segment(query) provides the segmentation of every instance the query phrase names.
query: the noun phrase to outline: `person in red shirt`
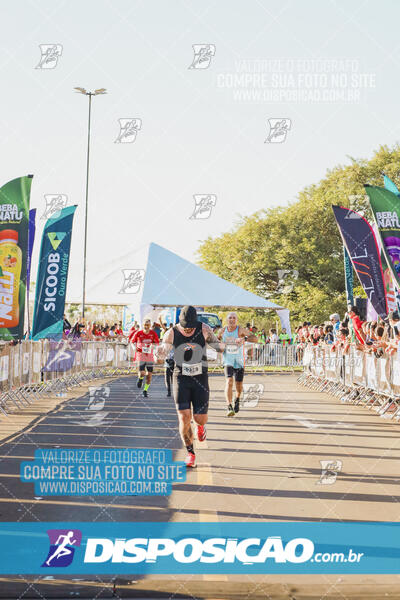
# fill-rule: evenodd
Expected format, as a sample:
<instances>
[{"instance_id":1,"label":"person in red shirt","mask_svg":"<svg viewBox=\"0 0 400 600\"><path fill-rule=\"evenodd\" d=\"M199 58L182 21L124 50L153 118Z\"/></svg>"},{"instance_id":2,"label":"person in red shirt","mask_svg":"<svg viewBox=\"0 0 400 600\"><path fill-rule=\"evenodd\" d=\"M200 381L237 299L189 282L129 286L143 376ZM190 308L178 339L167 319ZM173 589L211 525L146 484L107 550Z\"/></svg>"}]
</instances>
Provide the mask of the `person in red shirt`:
<instances>
[{"instance_id":1,"label":"person in red shirt","mask_svg":"<svg viewBox=\"0 0 400 600\"><path fill-rule=\"evenodd\" d=\"M143 396L148 397L148 390L151 382L154 362L153 346L159 344L159 339L155 331L151 329L151 319L146 319L143 325L143 329L136 331L131 340L136 347L136 359L138 362L138 368L139 372L138 376L137 387L141 389L145 373L146 375L146 380L143 391Z\"/></svg>"},{"instance_id":2,"label":"person in red shirt","mask_svg":"<svg viewBox=\"0 0 400 600\"><path fill-rule=\"evenodd\" d=\"M365 321L362 321L359 315L359 311L356 306L352 306L348 313L349 317L351 318L354 331L356 337L360 344L365 344L365 335L362 328L362 323Z\"/></svg>"},{"instance_id":3,"label":"person in red shirt","mask_svg":"<svg viewBox=\"0 0 400 600\"><path fill-rule=\"evenodd\" d=\"M128 337L130 343L131 341L132 343L132 339L137 330L134 324L130 329Z\"/></svg>"}]
</instances>

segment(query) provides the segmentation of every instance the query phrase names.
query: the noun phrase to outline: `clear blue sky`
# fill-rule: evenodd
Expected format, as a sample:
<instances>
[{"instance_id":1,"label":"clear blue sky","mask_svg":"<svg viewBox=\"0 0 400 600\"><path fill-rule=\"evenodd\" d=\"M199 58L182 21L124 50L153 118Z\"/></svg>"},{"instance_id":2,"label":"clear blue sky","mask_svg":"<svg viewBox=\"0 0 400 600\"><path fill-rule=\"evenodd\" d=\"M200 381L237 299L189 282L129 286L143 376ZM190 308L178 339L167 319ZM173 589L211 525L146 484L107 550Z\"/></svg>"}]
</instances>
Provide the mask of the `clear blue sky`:
<instances>
[{"instance_id":1,"label":"clear blue sky","mask_svg":"<svg viewBox=\"0 0 400 600\"><path fill-rule=\"evenodd\" d=\"M69 297L80 297L82 268L87 114L87 98L73 92L73 87L107 88L108 94L94 99L90 191L88 270L88 295L93 301L101 288L114 299L122 280L121 269L142 267L142 249L152 240L191 260L201 240L221 233L233 226L238 215L250 214L259 209L293 201L302 187L319 181L330 167L348 162L348 156L369 157L380 144L394 144L399 139L400 5L395 1L372 2L358 1L184 0L34 1L3 3L0 72L2 85L0 121L1 183L23 174L34 173L31 202L41 216L44 209L44 194L67 193L70 204L79 204L74 230L69 283ZM347 70L344 94L355 85L360 94L359 102L295 102L284 96L280 101L238 97L240 86L228 88L229 74L251 73L263 60L265 79L272 82L271 70L284 69L273 79L286 92L291 89L290 73L305 88L303 58L310 69L317 59L352 61L355 84ZM193 208L193 194L216 193L218 202L209 220L188 220ZM118 118L140 117L143 126L133 144L114 144L119 131ZM291 118L292 126L283 144L266 143L268 118ZM217 49L208 69L189 69L193 56L192 44L213 43ZM40 58L39 44L61 44L64 49L55 69L34 69ZM332 77L327 66L317 69L318 76ZM359 89L358 75L367 74L363 89ZM312 89L322 91L322 78ZM249 78L250 92L256 83Z\"/></svg>"}]
</instances>

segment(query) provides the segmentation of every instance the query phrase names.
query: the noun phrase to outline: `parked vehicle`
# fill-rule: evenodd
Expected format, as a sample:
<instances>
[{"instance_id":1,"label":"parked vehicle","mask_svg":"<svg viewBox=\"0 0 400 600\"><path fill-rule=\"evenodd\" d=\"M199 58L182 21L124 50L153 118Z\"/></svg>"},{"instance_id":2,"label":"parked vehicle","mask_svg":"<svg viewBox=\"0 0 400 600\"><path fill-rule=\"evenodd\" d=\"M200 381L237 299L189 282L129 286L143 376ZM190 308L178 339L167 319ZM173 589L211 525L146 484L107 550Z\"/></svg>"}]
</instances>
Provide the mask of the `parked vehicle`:
<instances>
[{"instance_id":1,"label":"parked vehicle","mask_svg":"<svg viewBox=\"0 0 400 600\"><path fill-rule=\"evenodd\" d=\"M198 320L208 325L214 330L222 326L222 323L220 319L217 314L213 313L207 312L203 310L196 308L198 316ZM161 316L162 320L167 323L168 326L171 323L175 324L179 322L179 317L182 307L172 307L162 311Z\"/></svg>"}]
</instances>

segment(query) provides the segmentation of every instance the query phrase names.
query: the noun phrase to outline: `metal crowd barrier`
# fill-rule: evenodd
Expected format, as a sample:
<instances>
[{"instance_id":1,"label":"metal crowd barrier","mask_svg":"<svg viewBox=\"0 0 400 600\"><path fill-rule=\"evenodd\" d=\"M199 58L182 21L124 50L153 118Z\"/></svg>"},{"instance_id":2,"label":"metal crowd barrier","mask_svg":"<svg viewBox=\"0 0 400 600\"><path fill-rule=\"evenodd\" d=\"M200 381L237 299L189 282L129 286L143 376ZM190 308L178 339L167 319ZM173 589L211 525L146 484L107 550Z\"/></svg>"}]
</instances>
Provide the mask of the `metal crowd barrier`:
<instances>
[{"instance_id":1,"label":"metal crowd barrier","mask_svg":"<svg viewBox=\"0 0 400 600\"><path fill-rule=\"evenodd\" d=\"M296 345L276 343L259 344L245 342L245 362L246 366L253 367L271 366L280 367L295 367L302 366L302 350Z\"/></svg>"},{"instance_id":2,"label":"metal crowd barrier","mask_svg":"<svg viewBox=\"0 0 400 600\"><path fill-rule=\"evenodd\" d=\"M8 343L0 343L0 413L7 415L13 410L29 405L36 399L44 395L64 395L68 389L93 379L133 373L137 371L134 347L126 341L94 341L64 340L57 342L48 339L37 341L25 340L15 345ZM302 355L296 347L290 345L245 343L245 366L254 368L266 366L301 366ZM210 371L220 369L222 365L222 354L207 348ZM156 365L161 371L164 365Z\"/></svg>"},{"instance_id":3,"label":"metal crowd barrier","mask_svg":"<svg viewBox=\"0 0 400 600\"><path fill-rule=\"evenodd\" d=\"M36 399L44 395L64 395L68 389L93 379L132 373L135 367L132 345L126 343L106 341L78 341L64 340L56 342L50 340L32 341L24 341L14 345L5 342L0 345L0 412L4 415L8 416L12 409L18 409L29 405Z\"/></svg>"},{"instance_id":4,"label":"metal crowd barrier","mask_svg":"<svg viewBox=\"0 0 400 600\"><path fill-rule=\"evenodd\" d=\"M303 353L302 349L295 345L283 345L279 343L267 344L262 344L246 342L244 346L245 360L245 367L249 367L255 369L267 366L272 366L277 368L282 367L302 367L302 361ZM210 370L221 368L223 364L223 355L214 350L207 348L207 357Z\"/></svg>"},{"instance_id":5,"label":"metal crowd barrier","mask_svg":"<svg viewBox=\"0 0 400 600\"><path fill-rule=\"evenodd\" d=\"M344 354L340 348L333 350L327 345L321 346L309 346L304 349L303 362L304 370L299 378L299 382L315 390L327 392L335 396L340 397L342 402L349 402L355 404L361 404L375 411L384 418L400 420L400 357L397 353L391 356L384 354L380 357L358 350L354 345L350 345L348 352Z\"/></svg>"}]
</instances>

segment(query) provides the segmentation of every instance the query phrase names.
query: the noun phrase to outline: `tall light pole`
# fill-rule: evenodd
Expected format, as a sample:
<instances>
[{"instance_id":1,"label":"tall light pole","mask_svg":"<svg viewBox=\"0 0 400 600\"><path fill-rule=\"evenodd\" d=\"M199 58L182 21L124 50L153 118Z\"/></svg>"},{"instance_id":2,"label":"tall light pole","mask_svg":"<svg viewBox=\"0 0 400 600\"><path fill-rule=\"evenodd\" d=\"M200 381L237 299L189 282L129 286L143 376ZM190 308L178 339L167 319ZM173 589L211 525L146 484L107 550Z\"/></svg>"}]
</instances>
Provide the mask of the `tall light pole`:
<instances>
[{"instance_id":1,"label":"tall light pole","mask_svg":"<svg viewBox=\"0 0 400 600\"><path fill-rule=\"evenodd\" d=\"M88 131L87 154L86 188L85 215L85 223L84 246L84 255L83 278L82 305L82 319L85 315L85 306L86 272L86 262L87 240L88 207L88 197L89 175L90 140L91 124L91 108L92 96L98 95L107 93L105 88L96 89L93 93L80 87L73 88L79 93L89 97L88 125Z\"/></svg>"}]
</instances>

